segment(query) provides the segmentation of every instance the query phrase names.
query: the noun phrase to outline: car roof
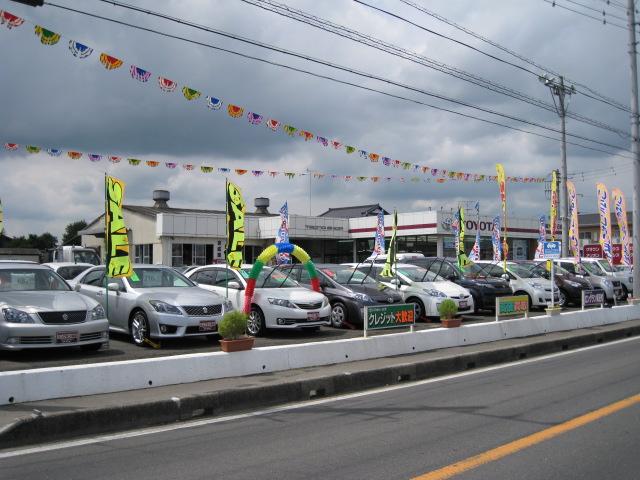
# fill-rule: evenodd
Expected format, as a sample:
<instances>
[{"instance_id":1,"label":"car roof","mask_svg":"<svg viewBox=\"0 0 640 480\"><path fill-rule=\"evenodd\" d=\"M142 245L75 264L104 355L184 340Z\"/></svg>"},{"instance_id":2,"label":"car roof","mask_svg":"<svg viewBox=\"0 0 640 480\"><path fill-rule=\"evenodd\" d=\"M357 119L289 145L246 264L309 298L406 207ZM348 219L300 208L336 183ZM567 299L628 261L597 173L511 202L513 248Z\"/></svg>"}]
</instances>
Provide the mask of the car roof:
<instances>
[{"instance_id":1,"label":"car roof","mask_svg":"<svg viewBox=\"0 0 640 480\"><path fill-rule=\"evenodd\" d=\"M52 268L56 267L77 266L85 266L92 267L97 266L89 263L77 262L46 262L48 263L43 263L41 264Z\"/></svg>"},{"instance_id":2,"label":"car roof","mask_svg":"<svg viewBox=\"0 0 640 480\"><path fill-rule=\"evenodd\" d=\"M51 271L51 268L47 266L35 263L29 263L22 261L16 262L4 262L0 263L0 269L6 270L15 268L28 269L41 270L45 269Z\"/></svg>"}]
</instances>

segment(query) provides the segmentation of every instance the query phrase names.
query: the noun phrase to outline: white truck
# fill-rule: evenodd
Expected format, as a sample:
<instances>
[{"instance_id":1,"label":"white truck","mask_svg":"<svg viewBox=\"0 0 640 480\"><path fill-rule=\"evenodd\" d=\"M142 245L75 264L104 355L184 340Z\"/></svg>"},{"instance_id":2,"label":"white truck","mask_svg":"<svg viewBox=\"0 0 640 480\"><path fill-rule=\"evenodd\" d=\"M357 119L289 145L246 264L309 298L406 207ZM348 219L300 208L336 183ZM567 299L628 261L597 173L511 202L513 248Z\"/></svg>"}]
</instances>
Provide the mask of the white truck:
<instances>
[{"instance_id":1,"label":"white truck","mask_svg":"<svg viewBox=\"0 0 640 480\"><path fill-rule=\"evenodd\" d=\"M51 250L51 262L57 263L61 262L76 263L89 263L93 265L99 265L102 263L96 251L90 248L75 246L61 246Z\"/></svg>"}]
</instances>

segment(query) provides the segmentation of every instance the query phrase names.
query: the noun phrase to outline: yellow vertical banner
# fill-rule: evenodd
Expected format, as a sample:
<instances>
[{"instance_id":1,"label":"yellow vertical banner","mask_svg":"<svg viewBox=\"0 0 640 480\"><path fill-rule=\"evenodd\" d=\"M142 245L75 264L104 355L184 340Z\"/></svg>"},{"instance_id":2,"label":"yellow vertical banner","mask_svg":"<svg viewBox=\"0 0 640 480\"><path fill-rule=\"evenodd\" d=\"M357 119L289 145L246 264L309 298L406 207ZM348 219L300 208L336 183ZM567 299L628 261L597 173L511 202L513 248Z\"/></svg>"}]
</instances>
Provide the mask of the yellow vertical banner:
<instances>
[{"instance_id":1,"label":"yellow vertical banner","mask_svg":"<svg viewBox=\"0 0 640 480\"><path fill-rule=\"evenodd\" d=\"M579 230L578 215L577 194L575 185L572 181L567 181L569 216L570 220L569 233L569 241L571 249L572 250L577 263L580 263L580 251Z\"/></svg>"},{"instance_id":2,"label":"yellow vertical banner","mask_svg":"<svg viewBox=\"0 0 640 480\"><path fill-rule=\"evenodd\" d=\"M506 178L504 168L502 164L496 164L496 169L500 195L501 204L503 220L503 236L502 240L503 248L503 268L506 272L506 263L508 255L507 233L508 231L507 227L506 186Z\"/></svg>"},{"instance_id":3,"label":"yellow vertical banner","mask_svg":"<svg viewBox=\"0 0 640 480\"><path fill-rule=\"evenodd\" d=\"M555 237L557 229L558 207L559 198L558 193L558 185L557 172L555 169L552 173L551 187L550 206L550 232L551 240L555 242Z\"/></svg>"},{"instance_id":4,"label":"yellow vertical banner","mask_svg":"<svg viewBox=\"0 0 640 480\"><path fill-rule=\"evenodd\" d=\"M624 195L620 189L614 188L611 193L614 206L614 211L616 216L620 234L620 239L622 246L622 261L624 265L632 266L631 241L631 237L628 226L626 206Z\"/></svg>"},{"instance_id":5,"label":"yellow vertical banner","mask_svg":"<svg viewBox=\"0 0 640 480\"><path fill-rule=\"evenodd\" d=\"M129 277L132 273L132 265L130 259L130 247L127 232L127 228L124 222L122 207L125 190L125 184L123 181L113 177L105 176L105 261L108 277Z\"/></svg>"},{"instance_id":6,"label":"yellow vertical banner","mask_svg":"<svg viewBox=\"0 0 640 480\"><path fill-rule=\"evenodd\" d=\"M235 184L231 182L226 182L226 206L227 236L226 257L228 265L235 270L240 269L243 263L243 252L245 237L244 222L246 207L240 188Z\"/></svg>"}]
</instances>

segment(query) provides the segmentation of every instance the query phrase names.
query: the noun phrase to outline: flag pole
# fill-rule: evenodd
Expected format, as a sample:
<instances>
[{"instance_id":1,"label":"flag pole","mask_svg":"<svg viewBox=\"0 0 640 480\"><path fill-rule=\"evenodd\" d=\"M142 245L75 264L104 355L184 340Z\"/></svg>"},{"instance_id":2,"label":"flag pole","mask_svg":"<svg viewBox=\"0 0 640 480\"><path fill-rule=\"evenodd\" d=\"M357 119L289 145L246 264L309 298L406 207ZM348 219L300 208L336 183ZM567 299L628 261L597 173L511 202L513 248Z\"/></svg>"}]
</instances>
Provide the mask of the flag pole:
<instances>
[{"instance_id":1,"label":"flag pole","mask_svg":"<svg viewBox=\"0 0 640 480\"><path fill-rule=\"evenodd\" d=\"M104 189L105 223L105 274L104 278L105 294L105 314L108 319L109 312L109 302L108 279L108 273L110 254L110 248L109 241L110 237L109 233L108 208L108 182L107 171L104 174Z\"/></svg>"}]
</instances>

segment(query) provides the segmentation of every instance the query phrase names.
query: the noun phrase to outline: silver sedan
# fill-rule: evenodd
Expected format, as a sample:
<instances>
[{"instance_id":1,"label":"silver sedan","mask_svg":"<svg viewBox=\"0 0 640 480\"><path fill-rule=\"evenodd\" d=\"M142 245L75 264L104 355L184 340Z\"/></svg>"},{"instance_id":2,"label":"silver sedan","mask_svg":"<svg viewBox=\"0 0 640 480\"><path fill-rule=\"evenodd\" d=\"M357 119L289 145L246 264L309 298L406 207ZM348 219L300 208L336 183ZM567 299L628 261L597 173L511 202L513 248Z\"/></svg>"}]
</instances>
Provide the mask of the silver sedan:
<instances>
[{"instance_id":1,"label":"silver sedan","mask_svg":"<svg viewBox=\"0 0 640 480\"><path fill-rule=\"evenodd\" d=\"M15 350L58 347L80 346L83 350L97 350L103 345L108 345L108 323L103 307L97 302L73 291L61 277L48 267L34 264L3 262L0 266L0 349Z\"/></svg>"},{"instance_id":2,"label":"silver sedan","mask_svg":"<svg viewBox=\"0 0 640 480\"><path fill-rule=\"evenodd\" d=\"M136 345L148 344L150 339L174 338L188 336L217 334L217 324L225 312L233 309L232 305L221 296L200 288L190 280L169 267L158 265L134 265L132 277L126 278L108 278L105 283L105 266L99 266L89 269L74 279L74 288L79 292L100 302L107 312L110 330L129 334Z\"/></svg>"}]
</instances>

